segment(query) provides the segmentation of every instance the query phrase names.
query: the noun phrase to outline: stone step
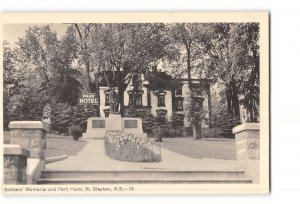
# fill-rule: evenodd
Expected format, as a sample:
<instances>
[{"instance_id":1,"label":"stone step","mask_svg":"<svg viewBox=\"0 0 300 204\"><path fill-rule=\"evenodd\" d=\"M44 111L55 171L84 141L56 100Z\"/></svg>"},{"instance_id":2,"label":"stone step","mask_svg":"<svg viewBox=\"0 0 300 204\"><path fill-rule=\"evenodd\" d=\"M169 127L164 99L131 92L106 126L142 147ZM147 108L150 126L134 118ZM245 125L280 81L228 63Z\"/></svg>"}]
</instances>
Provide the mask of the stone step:
<instances>
[{"instance_id":1,"label":"stone step","mask_svg":"<svg viewBox=\"0 0 300 204\"><path fill-rule=\"evenodd\" d=\"M190 183L211 184L251 184L252 180L244 178L161 178L157 179L149 178L129 179L109 178L108 178L42 178L38 180L38 184L86 184L115 183L139 183L143 184L148 183Z\"/></svg>"},{"instance_id":2,"label":"stone step","mask_svg":"<svg viewBox=\"0 0 300 204\"><path fill-rule=\"evenodd\" d=\"M133 180L142 178L153 179L166 179L170 178L179 179L192 179L223 178L244 178L244 170L209 170L203 171L205 170L189 171L179 171L161 170L157 170L151 170L135 171L131 170L125 171L126 170L118 171L93 171L71 170L43 170L41 178L81 178L92 179L97 178L102 179L100 178L115 179L129 179Z\"/></svg>"}]
</instances>

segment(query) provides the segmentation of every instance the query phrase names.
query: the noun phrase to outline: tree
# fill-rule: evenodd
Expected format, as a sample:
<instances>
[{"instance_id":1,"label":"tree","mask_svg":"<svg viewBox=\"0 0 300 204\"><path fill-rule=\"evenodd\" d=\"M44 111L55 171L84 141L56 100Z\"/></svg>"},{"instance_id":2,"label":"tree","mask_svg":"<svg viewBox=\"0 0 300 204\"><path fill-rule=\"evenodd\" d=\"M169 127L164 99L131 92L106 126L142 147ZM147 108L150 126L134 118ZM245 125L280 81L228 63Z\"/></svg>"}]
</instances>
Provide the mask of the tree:
<instances>
[{"instance_id":1,"label":"tree","mask_svg":"<svg viewBox=\"0 0 300 204\"><path fill-rule=\"evenodd\" d=\"M196 97L191 94L190 94L187 99L188 103L187 101L185 109L185 114L190 121L192 125L193 129L193 138L197 140L199 139L201 140L202 139L201 132L201 124L205 118L206 114L206 110L204 110L203 106L203 102L204 98L202 96L198 97Z\"/></svg>"},{"instance_id":2,"label":"tree","mask_svg":"<svg viewBox=\"0 0 300 204\"><path fill-rule=\"evenodd\" d=\"M180 24L175 24L171 30L175 45L178 44L178 48L183 54L182 58L186 63L186 67L189 87L190 99L187 109L188 118L189 118L193 126L193 133L195 139L201 139L201 126L203 106L203 102L204 98L200 97L200 98L193 96L192 77L192 71L196 68L200 72L204 72L202 63L203 61L203 53L202 49L201 40L203 30L202 30L204 26L202 24L188 23L182 23ZM199 74L200 78L203 77L201 74Z\"/></svg>"},{"instance_id":3,"label":"tree","mask_svg":"<svg viewBox=\"0 0 300 204\"><path fill-rule=\"evenodd\" d=\"M259 115L259 89L260 81L259 64L259 24L255 23L246 23L244 24L236 24L232 25L230 32L229 49L232 62L230 69L231 73L235 78L237 82L237 86L239 87L239 94L242 95L242 99L239 102L244 105L249 114L248 122L257 122Z\"/></svg>"},{"instance_id":4,"label":"tree","mask_svg":"<svg viewBox=\"0 0 300 204\"><path fill-rule=\"evenodd\" d=\"M118 91L118 100L120 104L120 111L122 116L124 112L124 81L127 74L139 74L144 72L151 65L156 63L165 55L164 48L169 42L164 34L164 24L103 24L94 27L92 37L89 43L92 51L93 62L93 66L99 68L105 75L105 71L119 72L120 74L114 74L114 79L117 83ZM107 78L108 87L112 88L108 79Z\"/></svg>"},{"instance_id":5,"label":"tree","mask_svg":"<svg viewBox=\"0 0 300 204\"><path fill-rule=\"evenodd\" d=\"M80 94L81 86L80 82L76 79L80 77L80 73L77 69L79 65L76 65L78 56L78 43L76 39L76 30L72 27L68 27L65 34L64 34L59 42L55 58L56 60L56 67L54 67L54 71L53 76L51 79L51 87L53 91L51 93L55 98L57 102L67 103L71 105L75 105L78 103L78 99Z\"/></svg>"},{"instance_id":6,"label":"tree","mask_svg":"<svg viewBox=\"0 0 300 204\"><path fill-rule=\"evenodd\" d=\"M4 129L7 129L8 127L9 122L12 117L12 112L11 114L12 106L11 102L10 100L11 96L17 93L18 93L18 89L19 81L18 77L15 73L15 69L14 54L7 41L4 41L3 46L3 115Z\"/></svg>"},{"instance_id":7,"label":"tree","mask_svg":"<svg viewBox=\"0 0 300 204\"><path fill-rule=\"evenodd\" d=\"M26 32L24 37L19 39L17 46L13 51L6 45L4 52L4 67L5 107L6 107L4 119L8 121L13 120L39 120L43 118L43 111L46 104L65 103L72 105L78 104L77 103L80 92L80 84L76 78L79 72L74 69L74 61L76 60L77 44L75 37L75 30L68 29L62 39L58 39L56 33L51 30L49 26L43 26L39 27L35 26L29 28Z\"/></svg>"},{"instance_id":8,"label":"tree","mask_svg":"<svg viewBox=\"0 0 300 204\"><path fill-rule=\"evenodd\" d=\"M172 43L177 44L177 49L184 51L185 58L184 56L184 58L186 62L186 67L189 86L190 92L191 90L191 81L192 63L192 59L195 58L195 52L197 48L196 44L198 40L198 33L200 28L200 24L184 23L179 23L181 24L176 24L171 26L171 34L173 38L174 42Z\"/></svg>"},{"instance_id":9,"label":"tree","mask_svg":"<svg viewBox=\"0 0 300 204\"><path fill-rule=\"evenodd\" d=\"M199 32L197 44L198 48L198 55L202 56L201 64L199 66L203 67L205 71L205 76L210 78L216 83L222 83L225 85L226 93L227 110L230 117L239 120L240 117L239 106L238 90L236 80L234 76L230 71L232 63L231 58L229 54L229 44L231 24L227 23L218 23L214 24L204 24L202 27L202 32ZM199 73L203 75L203 72Z\"/></svg>"},{"instance_id":10,"label":"tree","mask_svg":"<svg viewBox=\"0 0 300 204\"><path fill-rule=\"evenodd\" d=\"M80 91L80 84L76 78L79 73L76 69L73 68L73 63L77 56L77 47L78 47L75 36L75 30L69 27L61 40L58 39L56 33L51 30L49 26L38 27L34 26L29 28L26 32L25 37L20 39L18 43L19 47L17 51L17 59L21 68L17 71L24 72L25 76L31 73L37 76L31 76L37 79L34 83L37 90L33 91L37 94L42 94L43 98L47 98L49 101L54 100L58 102L66 102L74 106L77 102ZM28 81L28 79L24 79L23 82Z\"/></svg>"},{"instance_id":11,"label":"tree","mask_svg":"<svg viewBox=\"0 0 300 204\"><path fill-rule=\"evenodd\" d=\"M91 65L91 56L90 51L91 53L90 47L88 44L88 43L91 38L91 31L95 26L95 24L90 23L86 24L82 23L82 24L75 23L73 24L77 32L79 40L80 50L80 61L79 61L84 67L85 73L85 77L87 81L85 88L86 88L88 92L91 92L92 88L92 86L91 73L93 68Z\"/></svg>"},{"instance_id":12,"label":"tree","mask_svg":"<svg viewBox=\"0 0 300 204\"><path fill-rule=\"evenodd\" d=\"M18 58L19 62L23 64L23 68L27 69L31 69L35 70L43 82L45 88L48 88L50 85L50 78L55 73L54 69L57 64L56 56L56 52L58 49L59 42L56 33L52 31L49 26L44 26L40 27L34 26L26 30L26 34L24 38L20 38L18 43Z\"/></svg>"},{"instance_id":13,"label":"tree","mask_svg":"<svg viewBox=\"0 0 300 204\"><path fill-rule=\"evenodd\" d=\"M226 89L225 93L227 104L227 108L229 117L239 121L240 117L240 104L243 104L250 113L250 117L249 121L256 121L259 103L259 54L258 37L259 29L258 24L252 23L239 24L223 23L219 23L215 24L208 24L203 26L203 32L199 33L198 44L200 53L203 57L203 61L204 67L207 67L206 75L211 77L214 81L218 81L218 83L224 83Z\"/></svg>"}]
</instances>

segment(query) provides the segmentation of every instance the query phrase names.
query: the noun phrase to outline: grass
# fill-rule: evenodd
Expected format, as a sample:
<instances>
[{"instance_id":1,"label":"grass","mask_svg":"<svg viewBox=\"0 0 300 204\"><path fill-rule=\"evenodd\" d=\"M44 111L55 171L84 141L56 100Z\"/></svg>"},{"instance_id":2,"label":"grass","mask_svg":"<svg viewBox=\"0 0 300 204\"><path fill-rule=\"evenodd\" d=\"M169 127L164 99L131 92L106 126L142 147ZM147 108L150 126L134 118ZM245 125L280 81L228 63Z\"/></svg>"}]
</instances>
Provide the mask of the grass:
<instances>
[{"instance_id":1,"label":"grass","mask_svg":"<svg viewBox=\"0 0 300 204\"><path fill-rule=\"evenodd\" d=\"M235 151L235 139L212 139L206 138L202 140L195 140L192 138L163 138L163 142L153 142L153 143L171 151L190 157L200 159L205 158L214 159L236 160Z\"/></svg>"},{"instance_id":2,"label":"grass","mask_svg":"<svg viewBox=\"0 0 300 204\"><path fill-rule=\"evenodd\" d=\"M62 155L66 155L70 156L75 155L85 146L86 142L82 141L74 141L72 137L70 136L62 136L49 134L47 135L46 148L46 157L50 157ZM6 131L4 131L4 144L8 144L10 139L10 132Z\"/></svg>"},{"instance_id":3,"label":"grass","mask_svg":"<svg viewBox=\"0 0 300 204\"><path fill-rule=\"evenodd\" d=\"M163 138L163 142L152 142L155 144L174 152L187 156L194 158L202 158L219 159L234 160L236 159L235 152L235 139L212 139L206 138L202 140L193 140L193 138ZM48 134L47 137L47 142L46 157L58 156L65 154L70 156L75 155L85 146L86 142L80 141L73 141L72 136L60 136ZM10 132L4 131L4 143L9 143Z\"/></svg>"}]
</instances>

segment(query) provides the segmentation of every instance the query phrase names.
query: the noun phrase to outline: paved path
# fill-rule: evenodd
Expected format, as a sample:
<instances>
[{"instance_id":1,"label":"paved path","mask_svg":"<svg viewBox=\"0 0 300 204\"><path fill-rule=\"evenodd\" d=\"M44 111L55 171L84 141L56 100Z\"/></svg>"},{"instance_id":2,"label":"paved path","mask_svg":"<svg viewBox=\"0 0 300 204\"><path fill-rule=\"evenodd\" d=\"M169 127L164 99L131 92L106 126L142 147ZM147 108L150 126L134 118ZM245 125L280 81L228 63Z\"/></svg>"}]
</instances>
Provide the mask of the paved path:
<instances>
[{"instance_id":1,"label":"paved path","mask_svg":"<svg viewBox=\"0 0 300 204\"><path fill-rule=\"evenodd\" d=\"M143 162L137 163L114 160L105 155L104 144L104 140L89 140L85 146L78 154L73 156L69 156L68 159L52 163L46 164L46 169L65 170L84 170L88 171L99 170L107 171L114 170L116 171L137 170L145 171L150 170L167 170L182 171L205 170L231 170L238 169L236 161L228 160L202 159L196 159L172 152L166 149L162 148L161 149L162 162L149 163Z\"/></svg>"}]
</instances>

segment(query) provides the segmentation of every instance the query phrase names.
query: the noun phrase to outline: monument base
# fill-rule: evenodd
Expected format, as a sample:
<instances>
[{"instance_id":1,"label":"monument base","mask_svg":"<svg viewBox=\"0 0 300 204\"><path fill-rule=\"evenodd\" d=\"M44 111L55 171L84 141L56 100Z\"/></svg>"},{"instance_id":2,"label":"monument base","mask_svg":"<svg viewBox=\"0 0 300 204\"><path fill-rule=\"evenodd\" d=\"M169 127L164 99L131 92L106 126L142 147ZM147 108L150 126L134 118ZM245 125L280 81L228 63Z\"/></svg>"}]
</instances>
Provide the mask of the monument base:
<instances>
[{"instance_id":1,"label":"monument base","mask_svg":"<svg viewBox=\"0 0 300 204\"><path fill-rule=\"evenodd\" d=\"M117 114L109 114L111 115L107 118L95 117L88 118L87 125L87 129L86 133L83 133L83 139L104 139L104 137L106 133L106 131L111 130L119 130L123 132L132 133L138 135L142 137L147 137L147 133L143 133L142 126L142 120L139 118L135 118L121 117L121 115Z\"/></svg>"}]
</instances>

